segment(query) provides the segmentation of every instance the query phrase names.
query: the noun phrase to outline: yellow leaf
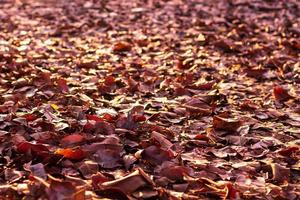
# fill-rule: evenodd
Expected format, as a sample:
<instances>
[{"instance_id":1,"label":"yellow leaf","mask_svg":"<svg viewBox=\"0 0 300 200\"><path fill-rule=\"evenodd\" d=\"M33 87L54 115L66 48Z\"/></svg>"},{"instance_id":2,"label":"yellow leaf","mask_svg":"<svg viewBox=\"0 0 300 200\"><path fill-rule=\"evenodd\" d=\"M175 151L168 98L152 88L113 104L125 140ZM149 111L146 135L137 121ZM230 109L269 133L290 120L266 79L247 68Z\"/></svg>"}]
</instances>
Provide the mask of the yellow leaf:
<instances>
[{"instance_id":1,"label":"yellow leaf","mask_svg":"<svg viewBox=\"0 0 300 200\"><path fill-rule=\"evenodd\" d=\"M55 104L51 104L51 106L54 110L58 110L60 108Z\"/></svg>"}]
</instances>

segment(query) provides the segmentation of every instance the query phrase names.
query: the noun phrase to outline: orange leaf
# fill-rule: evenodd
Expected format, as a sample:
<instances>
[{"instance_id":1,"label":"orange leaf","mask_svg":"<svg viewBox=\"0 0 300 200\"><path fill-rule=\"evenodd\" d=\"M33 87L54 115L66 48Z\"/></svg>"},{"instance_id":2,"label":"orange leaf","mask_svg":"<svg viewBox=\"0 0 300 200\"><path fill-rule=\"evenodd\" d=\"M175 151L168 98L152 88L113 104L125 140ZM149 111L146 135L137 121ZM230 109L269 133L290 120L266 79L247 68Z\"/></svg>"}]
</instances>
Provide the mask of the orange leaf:
<instances>
[{"instance_id":1,"label":"orange leaf","mask_svg":"<svg viewBox=\"0 0 300 200\"><path fill-rule=\"evenodd\" d=\"M59 149L55 151L55 154L61 155L68 159L73 160L79 161L85 158L86 154L83 150L79 149L74 149L66 148L64 149Z\"/></svg>"}]
</instances>

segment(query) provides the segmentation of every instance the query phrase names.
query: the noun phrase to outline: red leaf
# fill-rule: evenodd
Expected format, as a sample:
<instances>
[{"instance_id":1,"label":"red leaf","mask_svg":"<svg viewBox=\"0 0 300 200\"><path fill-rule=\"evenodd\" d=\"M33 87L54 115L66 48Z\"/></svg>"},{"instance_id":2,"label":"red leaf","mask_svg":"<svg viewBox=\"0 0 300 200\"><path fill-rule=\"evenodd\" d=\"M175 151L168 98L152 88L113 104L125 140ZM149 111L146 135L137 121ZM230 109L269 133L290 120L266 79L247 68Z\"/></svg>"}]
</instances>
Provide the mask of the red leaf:
<instances>
[{"instance_id":1,"label":"red leaf","mask_svg":"<svg viewBox=\"0 0 300 200\"><path fill-rule=\"evenodd\" d=\"M239 195L240 196L238 191L233 187L232 183L227 183L226 186L227 192L226 197L230 199L239 199Z\"/></svg>"},{"instance_id":2,"label":"red leaf","mask_svg":"<svg viewBox=\"0 0 300 200\"><path fill-rule=\"evenodd\" d=\"M123 150L123 146L120 143L120 142L119 138L113 137L107 137L106 139L99 143L94 143L86 147L86 150L94 154L95 159L100 166L104 168L114 168L120 166L121 166L122 162L121 155Z\"/></svg>"},{"instance_id":3,"label":"red leaf","mask_svg":"<svg viewBox=\"0 0 300 200\"><path fill-rule=\"evenodd\" d=\"M26 153L30 151L32 146L32 144L28 142L20 142L22 143L18 144L17 149L18 152L22 153Z\"/></svg>"},{"instance_id":4,"label":"red leaf","mask_svg":"<svg viewBox=\"0 0 300 200\"><path fill-rule=\"evenodd\" d=\"M133 115L132 117L134 122L139 122L146 121L146 117L142 115Z\"/></svg>"},{"instance_id":5,"label":"red leaf","mask_svg":"<svg viewBox=\"0 0 300 200\"><path fill-rule=\"evenodd\" d=\"M210 139L207 135L203 134L198 134L193 138L201 140L209 141Z\"/></svg>"},{"instance_id":6,"label":"red leaf","mask_svg":"<svg viewBox=\"0 0 300 200\"><path fill-rule=\"evenodd\" d=\"M74 149L66 148L64 149L59 149L55 151L55 154L61 155L68 159L76 161L79 161L85 158L86 154L83 150L79 149Z\"/></svg>"},{"instance_id":7,"label":"red leaf","mask_svg":"<svg viewBox=\"0 0 300 200\"><path fill-rule=\"evenodd\" d=\"M174 153L171 149L173 146L173 144L163 135L155 131L154 130L151 134L151 139L155 141L156 141L156 143L160 145L161 149L166 150L172 152L175 156L175 151Z\"/></svg>"},{"instance_id":8,"label":"red leaf","mask_svg":"<svg viewBox=\"0 0 300 200\"><path fill-rule=\"evenodd\" d=\"M288 94L287 89L286 91L283 87L279 86L275 86L273 89L273 94L276 100L279 101L285 101L291 98L292 97Z\"/></svg>"},{"instance_id":9,"label":"red leaf","mask_svg":"<svg viewBox=\"0 0 300 200\"><path fill-rule=\"evenodd\" d=\"M67 84L67 81L65 79L61 78L60 77L57 81L57 84L59 88L62 92L69 92L69 88Z\"/></svg>"},{"instance_id":10,"label":"red leaf","mask_svg":"<svg viewBox=\"0 0 300 200\"><path fill-rule=\"evenodd\" d=\"M92 123L88 122L83 126L84 131L89 132L93 130L94 126Z\"/></svg>"},{"instance_id":11,"label":"red leaf","mask_svg":"<svg viewBox=\"0 0 300 200\"><path fill-rule=\"evenodd\" d=\"M104 81L104 84L108 86L114 85L115 83L115 78L112 76L107 76Z\"/></svg>"},{"instance_id":12,"label":"red leaf","mask_svg":"<svg viewBox=\"0 0 300 200\"><path fill-rule=\"evenodd\" d=\"M78 143L82 142L82 141L86 138L79 134L71 134L73 135L66 136L61 140L61 144L64 146L65 146Z\"/></svg>"},{"instance_id":13,"label":"red leaf","mask_svg":"<svg viewBox=\"0 0 300 200\"><path fill-rule=\"evenodd\" d=\"M102 117L103 119L109 122L113 122L115 118L116 117L114 117L111 115L107 113L105 113Z\"/></svg>"},{"instance_id":14,"label":"red leaf","mask_svg":"<svg viewBox=\"0 0 300 200\"><path fill-rule=\"evenodd\" d=\"M47 147L43 145L39 144L34 144L27 142L22 142L17 145L17 150L21 153L28 153L29 151L34 152L44 151L48 152L49 151Z\"/></svg>"},{"instance_id":15,"label":"red leaf","mask_svg":"<svg viewBox=\"0 0 300 200\"><path fill-rule=\"evenodd\" d=\"M146 132L150 132L155 131L161 134L166 136L169 139L174 137L175 135L176 134L172 131L164 127L163 127L156 125L144 123L140 127L140 129Z\"/></svg>"},{"instance_id":16,"label":"red leaf","mask_svg":"<svg viewBox=\"0 0 300 200\"><path fill-rule=\"evenodd\" d=\"M87 114L86 117L88 120L92 120L98 122L102 121L104 120L100 117L96 115L91 115Z\"/></svg>"},{"instance_id":17,"label":"red leaf","mask_svg":"<svg viewBox=\"0 0 300 200\"><path fill-rule=\"evenodd\" d=\"M289 157L294 153L300 150L300 147L296 146L291 146L293 147L289 147L279 150L278 153L283 156Z\"/></svg>"},{"instance_id":18,"label":"red leaf","mask_svg":"<svg viewBox=\"0 0 300 200\"><path fill-rule=\"evenodd\" d=\"M20 153L27 154L31 154L33 156L37 156L43 158L45 158L48 154L49 156L49 151L47 147L41 144L34 144L27 142L22 142L17 145L17 151Z\"/></svg>"},{"instance_id":19,"label":"red leaf","mask_svg":"<svg viewBox=\"0 0 300 200\"><path fill-rule=\"evenodd\" d=\"M25 118L27 122L36 120L38 117L36 115L32 114L24 114L26 115L21 116Z\"/></svg>"},{"instance_id":20,"label":"red leaf","mask_svg":"<svg viewBox=\"0 0 300 200\"><path fill-rule=\"evenodd\" d=\"M87 68L88 69L97 67L97 62L95 61L84 61L82 62L77 64L77 67L82 68Z\"/></svg>"}]
</instances>

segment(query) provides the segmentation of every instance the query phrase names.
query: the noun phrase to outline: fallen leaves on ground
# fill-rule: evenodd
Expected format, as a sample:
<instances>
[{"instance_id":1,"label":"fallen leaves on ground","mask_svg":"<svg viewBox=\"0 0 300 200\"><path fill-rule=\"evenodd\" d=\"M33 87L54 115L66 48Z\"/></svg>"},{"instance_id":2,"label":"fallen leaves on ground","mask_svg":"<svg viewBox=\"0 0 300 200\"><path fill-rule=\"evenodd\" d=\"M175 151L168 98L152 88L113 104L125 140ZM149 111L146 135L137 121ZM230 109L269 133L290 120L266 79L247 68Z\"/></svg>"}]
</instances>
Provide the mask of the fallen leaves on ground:
<instances>
[{"instance_id":1,"label":"fallen leaves on ground","mask_svg":"<svg viewBox=\"0 0 300 200\"><path fill-rule=\"evenodd\" d=\"M5 0L0 5L0 196L9 199L182 199L282 199L295 200L300 198L300 162L300 115L299 12L300 6L299 1L257 1L253 0L235 1L212 1L198 0L170 1L150 0L146 1L128 0L93 1Z\"/></svg>"}]
</instances>

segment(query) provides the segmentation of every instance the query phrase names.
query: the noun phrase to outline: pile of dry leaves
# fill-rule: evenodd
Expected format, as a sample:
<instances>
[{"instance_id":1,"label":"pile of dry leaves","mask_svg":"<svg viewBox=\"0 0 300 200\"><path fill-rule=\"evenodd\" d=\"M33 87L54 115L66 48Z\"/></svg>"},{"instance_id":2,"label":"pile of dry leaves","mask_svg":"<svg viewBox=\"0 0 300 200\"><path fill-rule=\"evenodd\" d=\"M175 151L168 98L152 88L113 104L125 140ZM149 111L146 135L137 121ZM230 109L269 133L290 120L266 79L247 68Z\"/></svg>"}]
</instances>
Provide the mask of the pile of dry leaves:
<instances>
[{"instance_id":1,"label":"pile of dry leaves","mask_svg":"<svg viewBox=\"0 0 300 200\"><path fill-rule=\"evenodd\" d=\"M300 2L296 0L279 1L261 0L223 0L217 1L195 0L88 0L17 0L5 0L0 3L0 193L0 199L108 199L281 199L297 200L300 195L300 53Z\"/></svg>"}]
</instances>

